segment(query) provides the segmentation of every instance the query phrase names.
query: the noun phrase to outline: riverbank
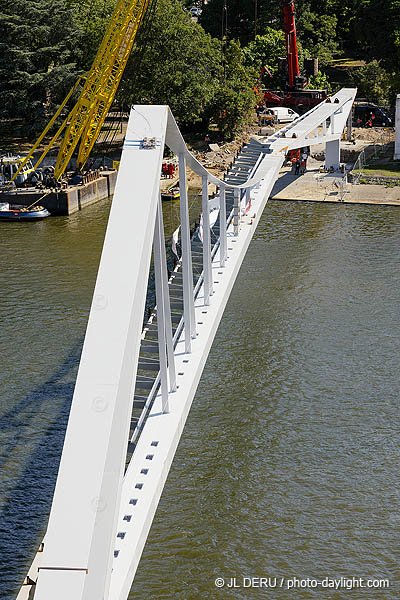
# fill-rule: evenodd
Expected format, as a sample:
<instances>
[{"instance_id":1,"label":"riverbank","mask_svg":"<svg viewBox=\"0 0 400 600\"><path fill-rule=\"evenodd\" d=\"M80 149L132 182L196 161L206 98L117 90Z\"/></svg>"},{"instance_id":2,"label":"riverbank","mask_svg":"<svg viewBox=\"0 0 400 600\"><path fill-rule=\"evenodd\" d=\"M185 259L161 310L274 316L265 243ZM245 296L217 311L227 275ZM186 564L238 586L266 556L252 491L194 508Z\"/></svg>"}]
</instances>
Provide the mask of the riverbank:
<instances>
[{"instance_id":1,"label":"riverbank","mask_svg":"<svg viewBox=\"0 0 400 600\"><path fill-rule=\"evenodd\" d=\"M320 173L324 163L310 157L307 163L307 171L302 175L295 175L291 167L283 167L272 191L271 198L275 200L290 201L347 203L352 204L366 204L400 206L400 186L388 186L373 184L357 184L347 183L342 173ZM347 165L348 170L351 165Z\"/></svg>"},{"instance_id":2,"label":"riverbank","mask_svg":"<svg viewBox=\"0 0 400 600\"><path fill-rule=\"evenodd\" d=\"M343 173L320 173L324 166L325 148L323 144L312 147L312 155L307 164L307 172L301 176L294 176L290 167L283 167L273 190L271 198L278 200L322 202L341 202L357 204L378 204L395 206L400 205L400 187L389 185L359 184L357 185L345 182ZM194 152L196 156L209 171L220 178L231 165L240 148L252 138L260 139L260 128L255 124L247 127L233 142L221 145L211 144L207 152ZM353 137L351 142L345 140L341 141L341 159L344 164L347 173L351 171L360 153L364 150L374 145L393 143L395 131L381 128L358 128L353 130ZM201 178L188 170L188 185L194 189L201 188ZM275 129L280 129L283 125L277 125Z\"/></svg>"}]
</instances>

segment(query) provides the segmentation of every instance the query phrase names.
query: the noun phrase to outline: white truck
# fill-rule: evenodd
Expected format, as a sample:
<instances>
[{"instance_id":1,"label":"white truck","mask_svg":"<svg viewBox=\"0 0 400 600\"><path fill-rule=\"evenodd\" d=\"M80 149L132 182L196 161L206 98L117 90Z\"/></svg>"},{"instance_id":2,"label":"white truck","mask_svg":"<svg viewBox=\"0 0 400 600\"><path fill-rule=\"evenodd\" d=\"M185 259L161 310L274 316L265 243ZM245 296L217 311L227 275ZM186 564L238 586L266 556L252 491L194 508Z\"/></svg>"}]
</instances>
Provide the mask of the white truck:
<instances>
[{"instance_id":1,"label":"white truck","mask_svg":"<svg viewBox=\"0 0 400 600\"><path fill-rule=\"evenodd\" d=\"M289 108L283 107L276 107L272 108L268 108L263 111L259 114L259 118L260 124L270 124L291 122L298 118L299 114Z\"/></svg>"}]
</instances>

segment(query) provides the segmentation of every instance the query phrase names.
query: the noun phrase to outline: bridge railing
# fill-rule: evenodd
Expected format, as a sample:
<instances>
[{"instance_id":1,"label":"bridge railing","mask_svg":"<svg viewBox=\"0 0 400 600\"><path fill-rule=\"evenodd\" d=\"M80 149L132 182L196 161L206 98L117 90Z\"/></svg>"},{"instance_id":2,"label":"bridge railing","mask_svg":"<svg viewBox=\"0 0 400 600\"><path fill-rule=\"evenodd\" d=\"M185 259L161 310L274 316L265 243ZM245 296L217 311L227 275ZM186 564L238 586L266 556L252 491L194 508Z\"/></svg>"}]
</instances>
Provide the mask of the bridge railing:
<instances>
[{"instance_id":1,"label":"bridge railing","mask_svg":"<svg viewBox=\"0 0 400 600\"><path fill-rule=\"evenodd\" d=\"M186 352L190 352L191 346L190 341L196 336L192 324L191 315L200 290L204 283L204 305L208 307L213 290L212 263L219 249L219 267L224 268L227 255L227 230L232 221L234 225L234 235L238 234L242 200L246 197L248 205L250 201L250 189L236 189L234 204L227 217L226 206L226 185L220 185L216 197L218 201L218 237L212 243L211 236L208 185L209 181L207 176L202 176L202 269L192 289L190 283L193 279L192 242L190 235L188 212L188 199L186 191L186 161L181 157L180 172L185 175L181 177L180 222L182 254L168 280L167 275L165 244L163 227L162 202L158 205L153 246L156 299L156 304L154 313L157 317L157 326L160 367L130 438L131 451L136 445L160 388L163 399L163 410L168 413L168 393L176 390L176 377L174 357L174 350L182 332L186 329ZM184 311L174 333L172 328L169 288L177 273L182 273L184 282L183 287L183 297ZM264 157L260 154L249 172L249 176L255 175ZM185 281L185 268L189 274ZM196 229L194 237L200 235Z\"/></svg>"},{"instance_id":2,"label":"bridge railing","mask_svg":"<svg viewBox=\"0 0 400 600\"><path fill-rule=\"evenodd\" d=\"M189 151L169 108L164 106L138 106L132 107L94 293L43 552L29 572L29 578L36 580L35 600L89 600L96 598L123 600L128 595L158 503L216 331L244 257L284 160L284 152L293 147L315 143L320 139L306 137L329 117L335 115L335 128L324 136L335 161L339 152L339 128L356 90L342 90L334 100L335 104L311 112L309 123L305 117L290 138L275 136L265 142L252 142L242 151L240 167L223 180L208 172ZM159 181L165 142L179 158L180 174L181 262L168 283ZM190 237L186 165L202 177L203 241ZM146 291L153 251L157 309L147 330L154 337L147 342L143 331ZM220 231L211 231L207 185L209 181L220 188ZM145 397L135 395L138 385L149 392ZM28 600L30 589L22 590L18 600ZM138 373L147 369L155 373L153 378ZM193 264L202 264L202 273L196 272ZM140 410L140 417L132 419L134 409ZM251 212L241 210L251 202ZM212 278L217 266L218 280ZM172 311L177 304L181 314ZM152 356L144 356L144 347Z\"/></svg>"},{"instance_id":3,"label":"bridge railing","mask_svg":"<svg viewBox=\"0 0 400 600\"><path fill-rule=\"evenodd\" d=\"M363 176L363 171L365 167L370 161L372 159L377 157L381 152L386 150L391 142L391 133L385 129L376 140L361 151L356 161L352 170L352 180L353 184L359 184Z\"/></svg>"}]
</instances>

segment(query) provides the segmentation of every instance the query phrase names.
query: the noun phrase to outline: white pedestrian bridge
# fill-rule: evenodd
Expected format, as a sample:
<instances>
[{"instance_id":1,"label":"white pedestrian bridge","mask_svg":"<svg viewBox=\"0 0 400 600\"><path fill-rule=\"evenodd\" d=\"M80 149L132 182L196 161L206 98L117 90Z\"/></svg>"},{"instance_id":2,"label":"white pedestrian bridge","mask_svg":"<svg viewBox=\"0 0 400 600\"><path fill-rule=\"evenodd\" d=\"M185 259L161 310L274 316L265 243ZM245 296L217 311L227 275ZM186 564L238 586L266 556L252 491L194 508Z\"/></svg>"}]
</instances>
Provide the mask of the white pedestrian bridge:
<instances>
[{"instance_id":1,"label":"white pedestrian bridge","mask_svg":"<svg viewBox=\"0 0 400 600\"><path fill-rule=\"evenodd\" d=\"M245 145L223 181L209 173L188 150L168 106L136 106L132 107L96 283L46 535L18 596L22 600L125 600L129 593L163 488L211 346L226 304L242 262L288 150L326 143L326 167L339 168L341 135L351 112L356 89L342 89L336 94L272 136ZM180 255L172 274L167 267L160 189L160 175L165 143L179 158L180 180ZM186 166L202 176L202 236L191 236L188 211ZM144 317L147 286L152 257L156 292L156 307L148 321ZM208 182L217 184L218 195L210 201L208 194ZM210 206L217 219L210 229Z\"/></svg>"}]
</instances>

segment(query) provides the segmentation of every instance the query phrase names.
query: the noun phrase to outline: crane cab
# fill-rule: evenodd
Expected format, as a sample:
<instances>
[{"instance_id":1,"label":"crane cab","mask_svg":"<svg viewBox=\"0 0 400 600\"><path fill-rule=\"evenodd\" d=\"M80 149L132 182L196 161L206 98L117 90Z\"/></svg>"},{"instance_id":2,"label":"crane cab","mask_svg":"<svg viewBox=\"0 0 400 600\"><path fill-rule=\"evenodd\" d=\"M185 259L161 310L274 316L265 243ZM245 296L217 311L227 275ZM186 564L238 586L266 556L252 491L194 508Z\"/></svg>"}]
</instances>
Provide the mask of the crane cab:
<instances>
[{"instance_id":1,"label":"crane cab","mask_svg":"<svg viewBox=\"0 0 400 600\"><path fill-rule=\"evenodd\" d=\"M9 156L1 157L0 162L0 184L5 184L9 182L15 174L24 158L25 157L17 156ZM34 170L31 160L29 160L24 166L22 170L18 175L15 180L16 185L22 186L33 174Z\"/></svg>"}]
</instances>

